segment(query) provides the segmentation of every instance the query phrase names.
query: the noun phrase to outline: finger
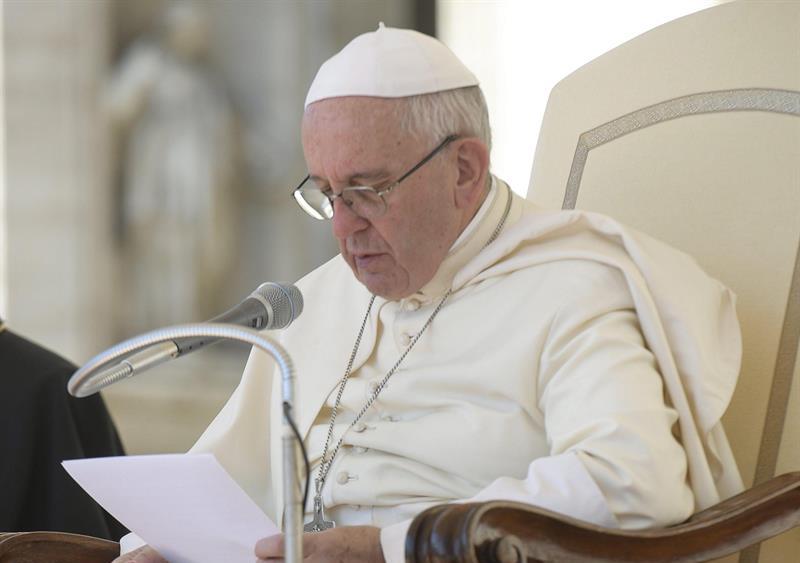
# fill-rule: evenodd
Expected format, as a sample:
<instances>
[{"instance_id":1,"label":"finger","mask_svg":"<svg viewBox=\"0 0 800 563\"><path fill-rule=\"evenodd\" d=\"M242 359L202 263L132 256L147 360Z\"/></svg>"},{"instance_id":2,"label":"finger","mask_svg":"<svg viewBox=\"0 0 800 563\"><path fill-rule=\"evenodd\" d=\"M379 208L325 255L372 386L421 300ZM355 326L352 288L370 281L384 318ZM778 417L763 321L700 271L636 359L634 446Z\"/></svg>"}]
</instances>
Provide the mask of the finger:
<instances>
[{"instance_id":1,"label":"finger","mask_svg":"<svg viewBox=\"0 0 800 563\"><path fill-rule=\"evenodd\" d=\"M144 546L140 552L136 553L132 560L132 563L167 563L167 561L163 558L152 548L148 546Z\"/></svg>"},{"instance_id":2,"label":"finger","mask_svg":"<svg viewBox=\"0 0 800 563\"><path fill-rule=\"evenodd\" d=\"M132 563L136 560L134 558L144 550L148 546L143 546L130 552L121 555L117 558L112 561L112 563Z\"/></svg>"},{"instance_id":3,"label":"finger","mask_svg":"<svg viewBox=\"0 0 800 563\"><path fill-rule=\"evenodd\" d=\"M126 554L125 554L114 560L112 563L168 563L155 550L148 546L143 546Z\"/></svg>"},{"instance_id":4,"label":"finger","mask_svg":"<svg viewBox=\"0 0 800 563\"><path fill-rule=\"evenodd\" d=\"M282 558L284 551L284 536L281 534L276 535L258 540L255 546L255 555L261 559L267 559Z\"/></svg>"}]
</instances>

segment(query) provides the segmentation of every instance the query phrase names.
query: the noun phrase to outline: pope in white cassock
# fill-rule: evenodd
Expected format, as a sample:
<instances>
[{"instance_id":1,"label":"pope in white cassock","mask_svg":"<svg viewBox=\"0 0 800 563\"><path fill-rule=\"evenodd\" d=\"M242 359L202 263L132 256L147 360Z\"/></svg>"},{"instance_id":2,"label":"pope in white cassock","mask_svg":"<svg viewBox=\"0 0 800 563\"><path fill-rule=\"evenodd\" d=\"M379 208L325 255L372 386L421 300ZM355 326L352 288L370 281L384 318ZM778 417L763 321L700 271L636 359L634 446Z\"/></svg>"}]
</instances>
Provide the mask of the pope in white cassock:
<instances>
[{"instance_id":1,"label":"pope in white cassock","mask_svg":"<svg viewBox=\"0 0 800 563\"><path fill-rule=\"evenodd\" d=\"M329 220L342 253L299 281L306 312L279 337L294 361L297 374L297 422L307 445L315 482L305 511L308 523L334 521L337 527L303 535L306 560L404 561L404 536L414 515L439 503L497 499L523 501L604 526L635 529L673 524L743 489L720 422L739 373L740 340L733 295L683 254L600 215L576 211L546 211L520 198L489 171L490 133L486 106L476 78L441 42L417 32L381 27L358 37L320 68L306 99L301 135L309 174L294 194L302 208L317 219ZM192 450L212 453L271 518L281 523L280 382L271 359L254 350L238 389ZM261 540L254 548L259 559L280 559L283 547L281 535ZM120 560L159 561L157 554L145 546Z\"/></svg>"}]
</instances>

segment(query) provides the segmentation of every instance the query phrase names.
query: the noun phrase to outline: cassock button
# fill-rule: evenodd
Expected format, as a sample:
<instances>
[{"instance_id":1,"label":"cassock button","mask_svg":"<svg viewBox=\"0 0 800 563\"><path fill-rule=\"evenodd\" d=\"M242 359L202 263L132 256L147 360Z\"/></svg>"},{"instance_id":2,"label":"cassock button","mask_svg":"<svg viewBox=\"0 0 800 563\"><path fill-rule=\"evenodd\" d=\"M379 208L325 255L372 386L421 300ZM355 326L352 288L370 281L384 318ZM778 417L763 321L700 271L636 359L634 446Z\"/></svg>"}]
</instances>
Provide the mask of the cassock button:
<instances>
[{"instance_id":1,"label":"cassock button","mask_svg":"<svg viewBox=\"0 0 800 563\"><path fill-rule=\"evenodd\" d=\"M360 433L365 431L367 427L365 423L363 422L358 422L353 428L354 431Z\"/></svg>"},{"instance_id":2,"label":"cassock button","mask_svg":"<svg viewBox=\"0 0 800 563\"><path fill-rule=\"evenodd\" d=\"M370 396L374 395L378 388L379 384L379 382L375 381L370 381L367 386L368 392L368 396Z\"/></svg>"},{"instance_id":3,"label":"cassock button","mask_svg":"<svg viewBox=\"0 0 800 563\"><path fill-rule=\"evenodd\" d=\"M344 471L342 471L337 474L336 479L337 483L341 485L347 484L351 479L351 477L348 472Z\"/></svg>"},{"instance_id":4,"label":"cassock button","mask_svg":"<svg viewBox=\"0 0 800 563\"><path fill-rule=\"evenodd\" d=\"M400 341L403 346L408 346L410 343L412 339L411 335L407 334L408 333L404 333L400 335Z\"/></svg>"},{"instance_id":5,"label":"cassock button","mask_svg":"<svg viewBox=\"0 0 800 563\"><path fill-rule=\"evenodd\" d=\"M414 298L410 298L406 301L405 305L405 309L408 311L415 311L419 309L420 305L420 301Z\"/></svg>"},{"instance_id":6,"label":"cassock button","mask_svg":"<svg viewBox=\"0 0 800 563\"><path fill-rule=\"evenodd\" d=\"M355 446L352 451L356 454L362 454L367 453L368 449L367 447L359 446Z\"/></svg>"}]
</instances>

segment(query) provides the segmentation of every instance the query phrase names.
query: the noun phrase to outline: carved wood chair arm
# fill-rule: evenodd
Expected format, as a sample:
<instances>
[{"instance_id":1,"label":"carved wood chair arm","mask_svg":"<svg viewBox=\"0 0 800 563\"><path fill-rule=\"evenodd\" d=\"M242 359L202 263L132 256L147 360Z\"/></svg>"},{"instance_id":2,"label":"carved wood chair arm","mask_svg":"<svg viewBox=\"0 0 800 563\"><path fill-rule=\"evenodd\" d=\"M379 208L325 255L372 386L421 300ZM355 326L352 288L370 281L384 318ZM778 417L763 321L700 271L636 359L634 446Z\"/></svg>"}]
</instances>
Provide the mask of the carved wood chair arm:
<instances>
[{"instance_id":1,"label":"carved wood chair arm","mask_svg":"<svg viewBox=\"0 0 800 563\"><path fill-rule=\"evenodd\" d=\"M42 532L0 533L0 563L109 563L119 555L119 544L115 542L82 535L57 532Z\"/></svg>"},{"instance_id":2,"label":"carved wood chair arm","mask_svg":"<svg viewBox=\"0 0 800 563\"><path fill-rule=\"evenodd\" d=\"M414 519L406 539L406 559L409 563L478 562L502 563L567 561L572 562L667 562L684 563L706 561L728 555L800 525L800 471L781 475L697 514L684 523L666 528L641 531L625 531L600 527L529 505L502 501L467 504L440 505L425 511Z\"/></svg>"}]
</instances>

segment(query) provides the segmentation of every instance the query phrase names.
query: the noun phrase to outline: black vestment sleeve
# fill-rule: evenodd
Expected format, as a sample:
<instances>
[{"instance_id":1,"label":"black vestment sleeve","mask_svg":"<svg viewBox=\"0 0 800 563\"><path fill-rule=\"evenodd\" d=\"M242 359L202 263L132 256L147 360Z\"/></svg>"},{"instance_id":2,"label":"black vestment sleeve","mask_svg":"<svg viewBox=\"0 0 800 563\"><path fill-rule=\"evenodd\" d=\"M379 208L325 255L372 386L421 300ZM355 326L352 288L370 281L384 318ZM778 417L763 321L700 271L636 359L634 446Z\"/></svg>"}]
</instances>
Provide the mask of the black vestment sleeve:
<instances>
[{"instance_id":1,"label":"black vestment sleeve","mask_svg":"<svg viewBox=\"0 0 800 563\"><path fill-rule=\"evenodd\" d=\"M61 466L61 460L77 458L124 455L123 447L100 394L78 400L66 392L66 383L76 368L72 363L26 339L6 330L0 333L0 531L59 531L84 534L116 541L128 531L100 507L72 479Z\"/></svg>"}]
</instances>

